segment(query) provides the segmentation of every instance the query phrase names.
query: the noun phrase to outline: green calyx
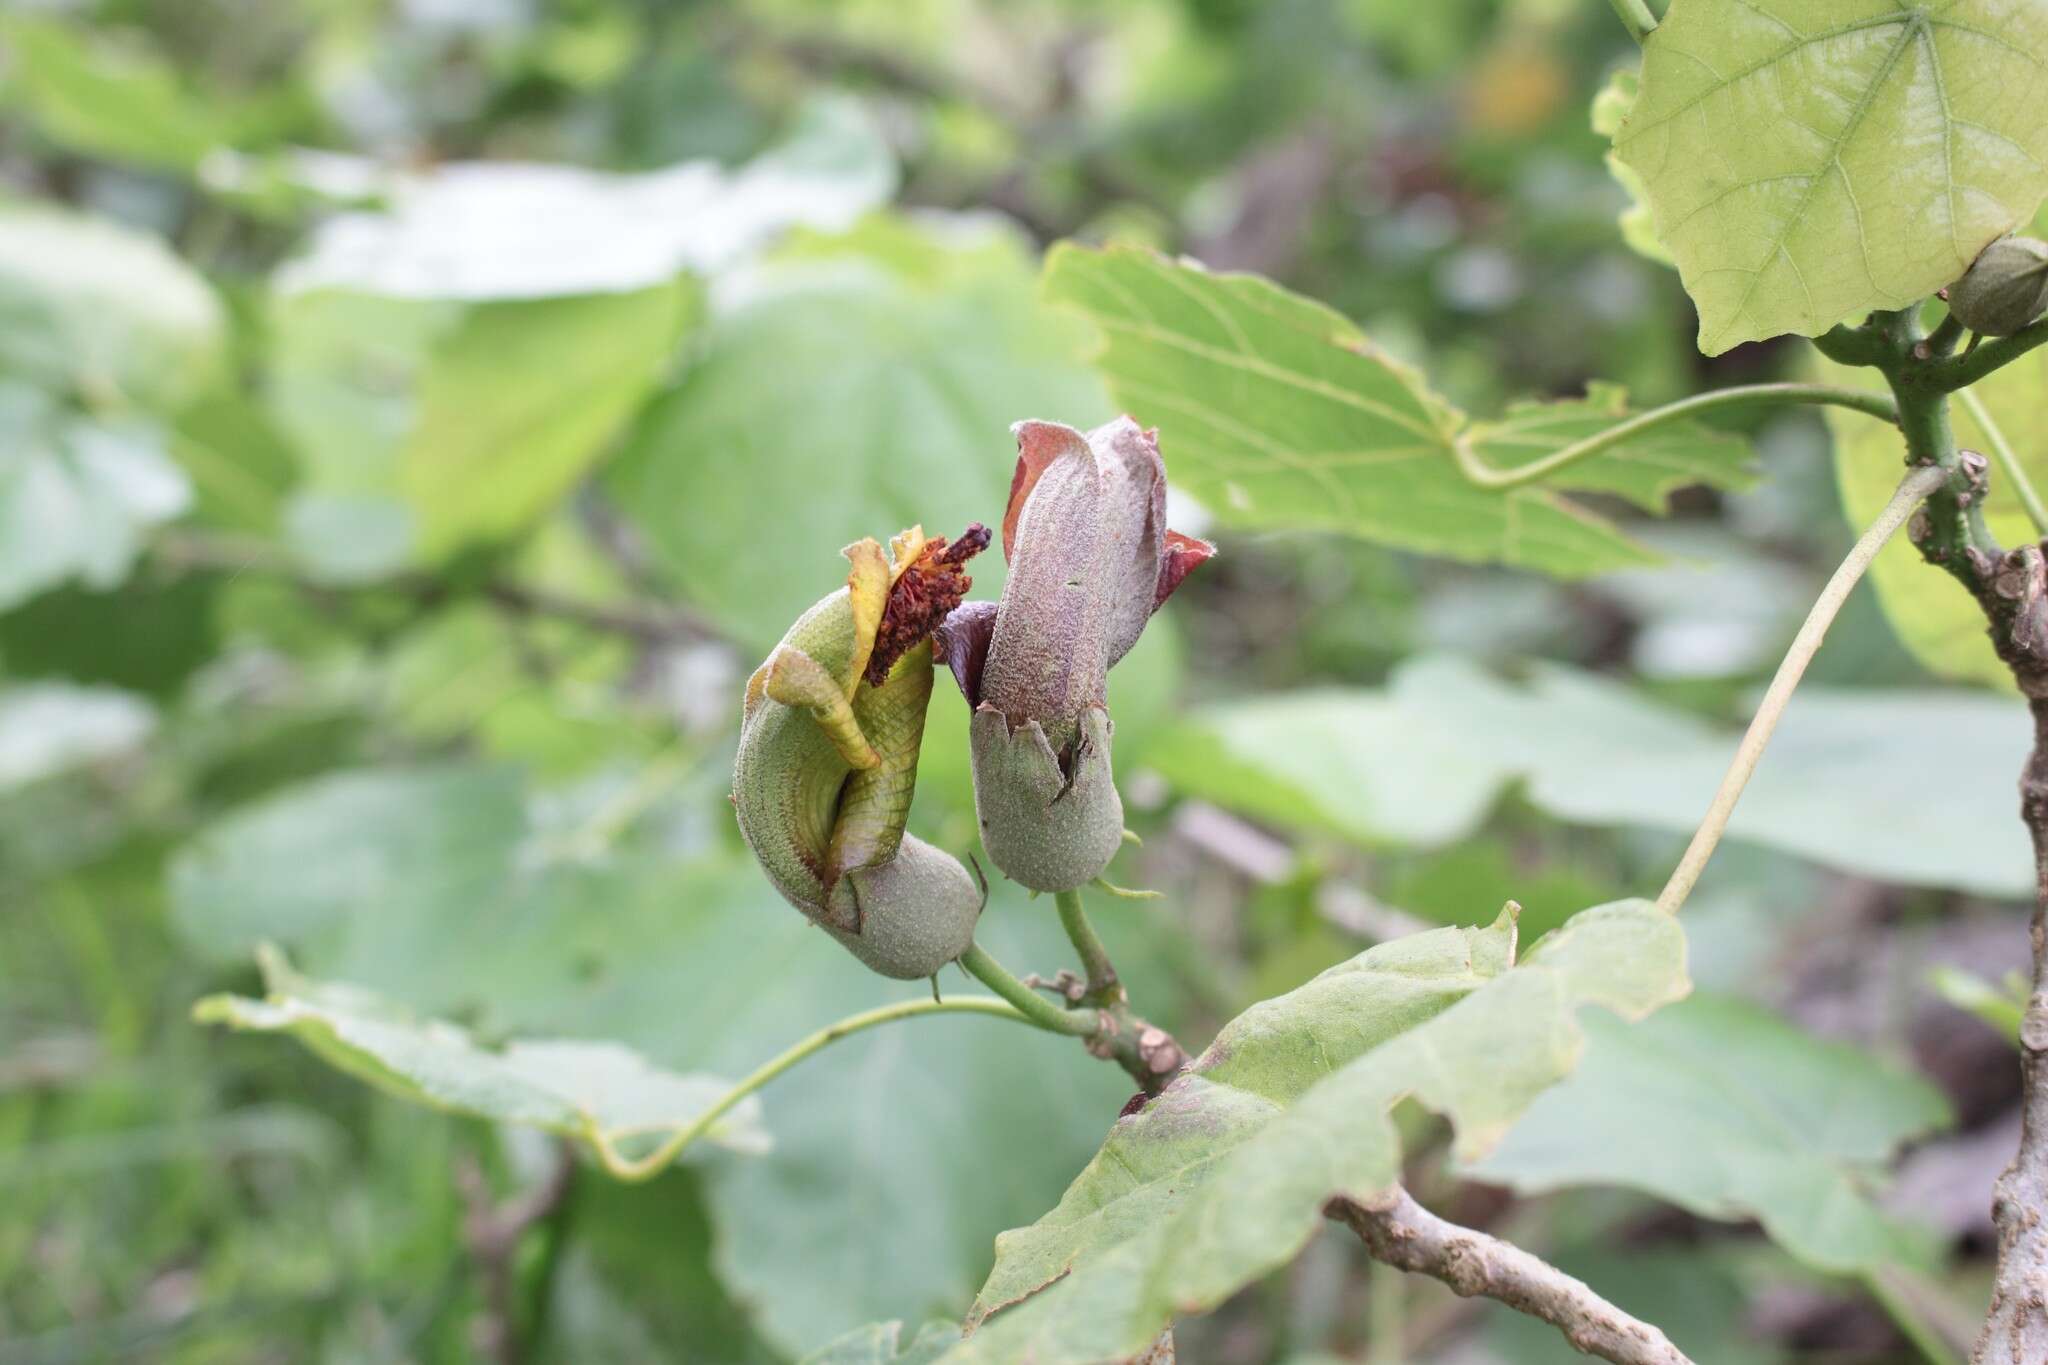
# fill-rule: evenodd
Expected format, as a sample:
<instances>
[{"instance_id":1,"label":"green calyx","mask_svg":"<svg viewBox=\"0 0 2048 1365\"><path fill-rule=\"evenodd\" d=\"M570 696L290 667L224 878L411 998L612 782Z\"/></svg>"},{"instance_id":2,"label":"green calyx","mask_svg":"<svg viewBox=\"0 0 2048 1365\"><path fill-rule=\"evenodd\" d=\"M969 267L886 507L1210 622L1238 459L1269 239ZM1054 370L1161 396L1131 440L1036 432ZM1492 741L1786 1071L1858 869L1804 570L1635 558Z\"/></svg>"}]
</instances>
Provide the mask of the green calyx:
<instances>
[{"instance_id":1,"label":"green calyx","mask_svg":"<svg viewBox=\"0 0 2048 1365\"><path fill-rule=\"evenodd\" d=\"M1087 707L1079 716L1076 734L1064 765L1036 719L1012 728L1002 712L990 704L978 707L971 723L971 752L980 834L989 857L1006 876L1031 889L1046 892L1067 891L1088 884L1102 874L1122 843L1123 811L1111 768L1112 723L1104 707Z\"/></svg>"}]
</instances>

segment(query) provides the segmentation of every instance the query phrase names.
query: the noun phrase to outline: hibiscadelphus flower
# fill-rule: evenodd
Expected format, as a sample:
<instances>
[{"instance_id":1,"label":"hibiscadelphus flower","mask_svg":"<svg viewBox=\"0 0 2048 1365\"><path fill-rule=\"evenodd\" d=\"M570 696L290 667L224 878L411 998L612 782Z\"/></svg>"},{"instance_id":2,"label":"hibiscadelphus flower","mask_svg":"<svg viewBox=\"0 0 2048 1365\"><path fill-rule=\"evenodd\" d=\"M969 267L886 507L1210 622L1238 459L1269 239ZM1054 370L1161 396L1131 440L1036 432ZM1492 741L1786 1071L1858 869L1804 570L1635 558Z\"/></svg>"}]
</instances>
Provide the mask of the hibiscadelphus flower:
<instances>
[{"instance_id":1,"label":"hibiscadelphus flower","mask_svg":"<svg viewBox=\"0 0 2048 1365\"><path fill-rule=\"evenodd\" d=\"M1111 767L1111 722L1106 708L1108 671L1134 645L1150 616L1194 567L1214 554L1213 546L1165 528L1165 469L1154 432L1123 416L1088 433L1054 422L1028 421L1015 425L1019 454L1001 534L1009 575L999 603L969 603L952 612L936 634L940 652L974 710L971 733L976 802L984 848L1000 870L1028 888L1057 892L1079 887L1101 874L1120 843L1124 821Z\"/></svg>"},{"instance_id":2,"label":"hibiscadelphus flower","mask_svg":"<svg viewBox=\"0 0 2048 1365\"><path fill-rule=\"evenodd\" d=\"M888 554L870 537L845 548L851 567L845 586L806 610L747 683L732 797L742 834L779 893L877 972L904 980L930 976L967 950L984 896L961 862L906 832L933 673L930 634L972 584L964 564L989 543L989 531L976 523L952 543L913 527L892 539Z\"/></svg>"}]
</instances>

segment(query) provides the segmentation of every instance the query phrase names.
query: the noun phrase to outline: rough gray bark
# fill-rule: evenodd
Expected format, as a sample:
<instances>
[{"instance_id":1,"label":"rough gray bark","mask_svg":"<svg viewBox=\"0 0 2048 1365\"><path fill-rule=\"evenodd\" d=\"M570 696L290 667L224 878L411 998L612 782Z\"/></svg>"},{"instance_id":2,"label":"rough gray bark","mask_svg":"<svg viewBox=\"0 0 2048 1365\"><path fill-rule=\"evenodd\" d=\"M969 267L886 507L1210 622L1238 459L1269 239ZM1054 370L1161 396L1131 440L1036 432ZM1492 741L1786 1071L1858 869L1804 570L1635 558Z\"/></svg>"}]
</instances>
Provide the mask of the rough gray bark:
<instances>
[{"instance_id":1,"label":"rough gray bark","mask_svg":"<svg viewBox=\"0 0 2048 1365\"><path fill-rule=\"evenodd\" d=\"M2023 1088L2022 1135L2016 1156L1995 1187L1993 1219L1998 1235L1998 1257L1990 1310L1972 1356L1977 1365L2029 1365L2048 1360L2048 678L2016 669L2029 696L2035 723L2035 744L2021 778L2021 812L2033 842L2037 881L2036 907L2031 928L2033 986L2022 1022L2020 1039Z\"/></svg>"}]
</instances>

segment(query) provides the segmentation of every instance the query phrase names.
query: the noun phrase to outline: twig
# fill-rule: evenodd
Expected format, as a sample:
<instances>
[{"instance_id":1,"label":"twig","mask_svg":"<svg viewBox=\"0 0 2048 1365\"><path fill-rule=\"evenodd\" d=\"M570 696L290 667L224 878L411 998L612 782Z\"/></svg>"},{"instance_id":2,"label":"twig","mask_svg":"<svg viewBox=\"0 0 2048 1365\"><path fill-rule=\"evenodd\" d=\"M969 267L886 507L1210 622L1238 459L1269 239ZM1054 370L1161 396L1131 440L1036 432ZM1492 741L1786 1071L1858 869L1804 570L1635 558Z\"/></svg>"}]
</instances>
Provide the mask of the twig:
<instances>
[{"instance_id":1,"label":"twig","mask_svg":"<svg viewBox=\"0 0 2048 1365\"><path fill-rule=\"evenodd\" d=\"M1674 913L1682 906L1716 848L1745 787L1767 747L1781 715L1841 606L1881 549L1924 499L1947 480L1949 472L1939 467L1913 468L1904 478L1888 504L1851 549L1819 595L1778 668L1698 829L1658 900L1659 907Z\"/></svg>"},{"instance_id":2,"label":"twig","mask_svg":"<svg viewBox=\"0 0 2048 1365\"><path fill-rule=\"evenodd\" d=\"M1125 1003L1127 998L1105 947L1087 917L1078 889L1056 892L1055 901L1062 926L1080 958L1087 990L1084 1000L1104 1007Z\"/></svg>"},{"instance_id":3,"label":"twig","mask_svg":"<svg viewBox=\"0 0 2048 1365\"><path fill-rule=\"evenodd\" d=\"M566 1141L557 1144L554 1165L539 1184L502 1205L493 1202L483 1173L474 1158L466 1155L456 1166L456 1183L466 1207L463 1232L466 1250L482 1282L483 1307L473 1327L477 1354L501 1365L519 1365L525 1355L518 1321L515 1255L527 1231L551 1218L567 1201L577 1169L573 1147Z\"/></svg>"},{"instance_id":4,"label":"twig","mask_svg":"<svg viewBox=\"0 0 2048 1365\"><path fill-rule=\"evenodd\" d=\"M1618 1365L1693 1365L1658 1328L1637 1319L1602 1298L1588 1286L1529 1253L1489 1235L1445 1221L1422 1207L1399 1187L1371 1201L1333 1200L1326 1212L1355 1230L1377 1261L1439 1280L1463 1297L1488 1297L1557 1327L1577 1350Z\"/></svg>"}]
</instances>

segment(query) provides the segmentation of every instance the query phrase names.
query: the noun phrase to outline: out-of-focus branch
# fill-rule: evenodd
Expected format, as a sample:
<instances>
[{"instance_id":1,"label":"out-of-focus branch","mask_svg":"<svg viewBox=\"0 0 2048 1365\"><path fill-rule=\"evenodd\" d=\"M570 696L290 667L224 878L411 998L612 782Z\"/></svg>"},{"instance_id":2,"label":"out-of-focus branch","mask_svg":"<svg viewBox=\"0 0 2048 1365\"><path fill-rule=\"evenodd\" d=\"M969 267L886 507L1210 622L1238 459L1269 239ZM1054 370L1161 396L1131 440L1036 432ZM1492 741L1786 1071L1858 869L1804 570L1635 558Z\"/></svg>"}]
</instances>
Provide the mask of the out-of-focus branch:
<instances>
[{"instance_id":1,"label":"out-of-focus branch","mask_svg":"<svg viewBox=\"0 0 2048 1365\"><path fill-rule=\"evenodd\" d=\"M1693 1365L1658 1328L1637 1319L1604 1299L1585 1284L1533 1255L1489 1235L1448 1222L1424 1209L1399 1187L1367 1203L1334 1199L1326 1212L1355 1230L1377 1261L1439 1280L1464 1297L1488 1297L1557 1327L1576 1350L1619 1365Z\"/></svg>"},{"instance_id":2,"label":"out-of-focus branch","mask_svg":"<svg viewBox=\"0 0 2048 1365\"><path fill-rule=\"evenodd\" d=\"M573 1184L577 1165L573 1147L565 1141L557 1144L554 1165L538 1185L502 1204L493 1203L484 1175L472 1157L461 1161L456 1168L456 1182L466 1209L463 1232L465 1245L482 1286L483 1308L473 1326L477 1355L501 1365L520 1365L525 1355L518 1313L516 1257L521 1242L529 1230L551 1218L565 1204Z\"/></svg>"}]
</instances>

